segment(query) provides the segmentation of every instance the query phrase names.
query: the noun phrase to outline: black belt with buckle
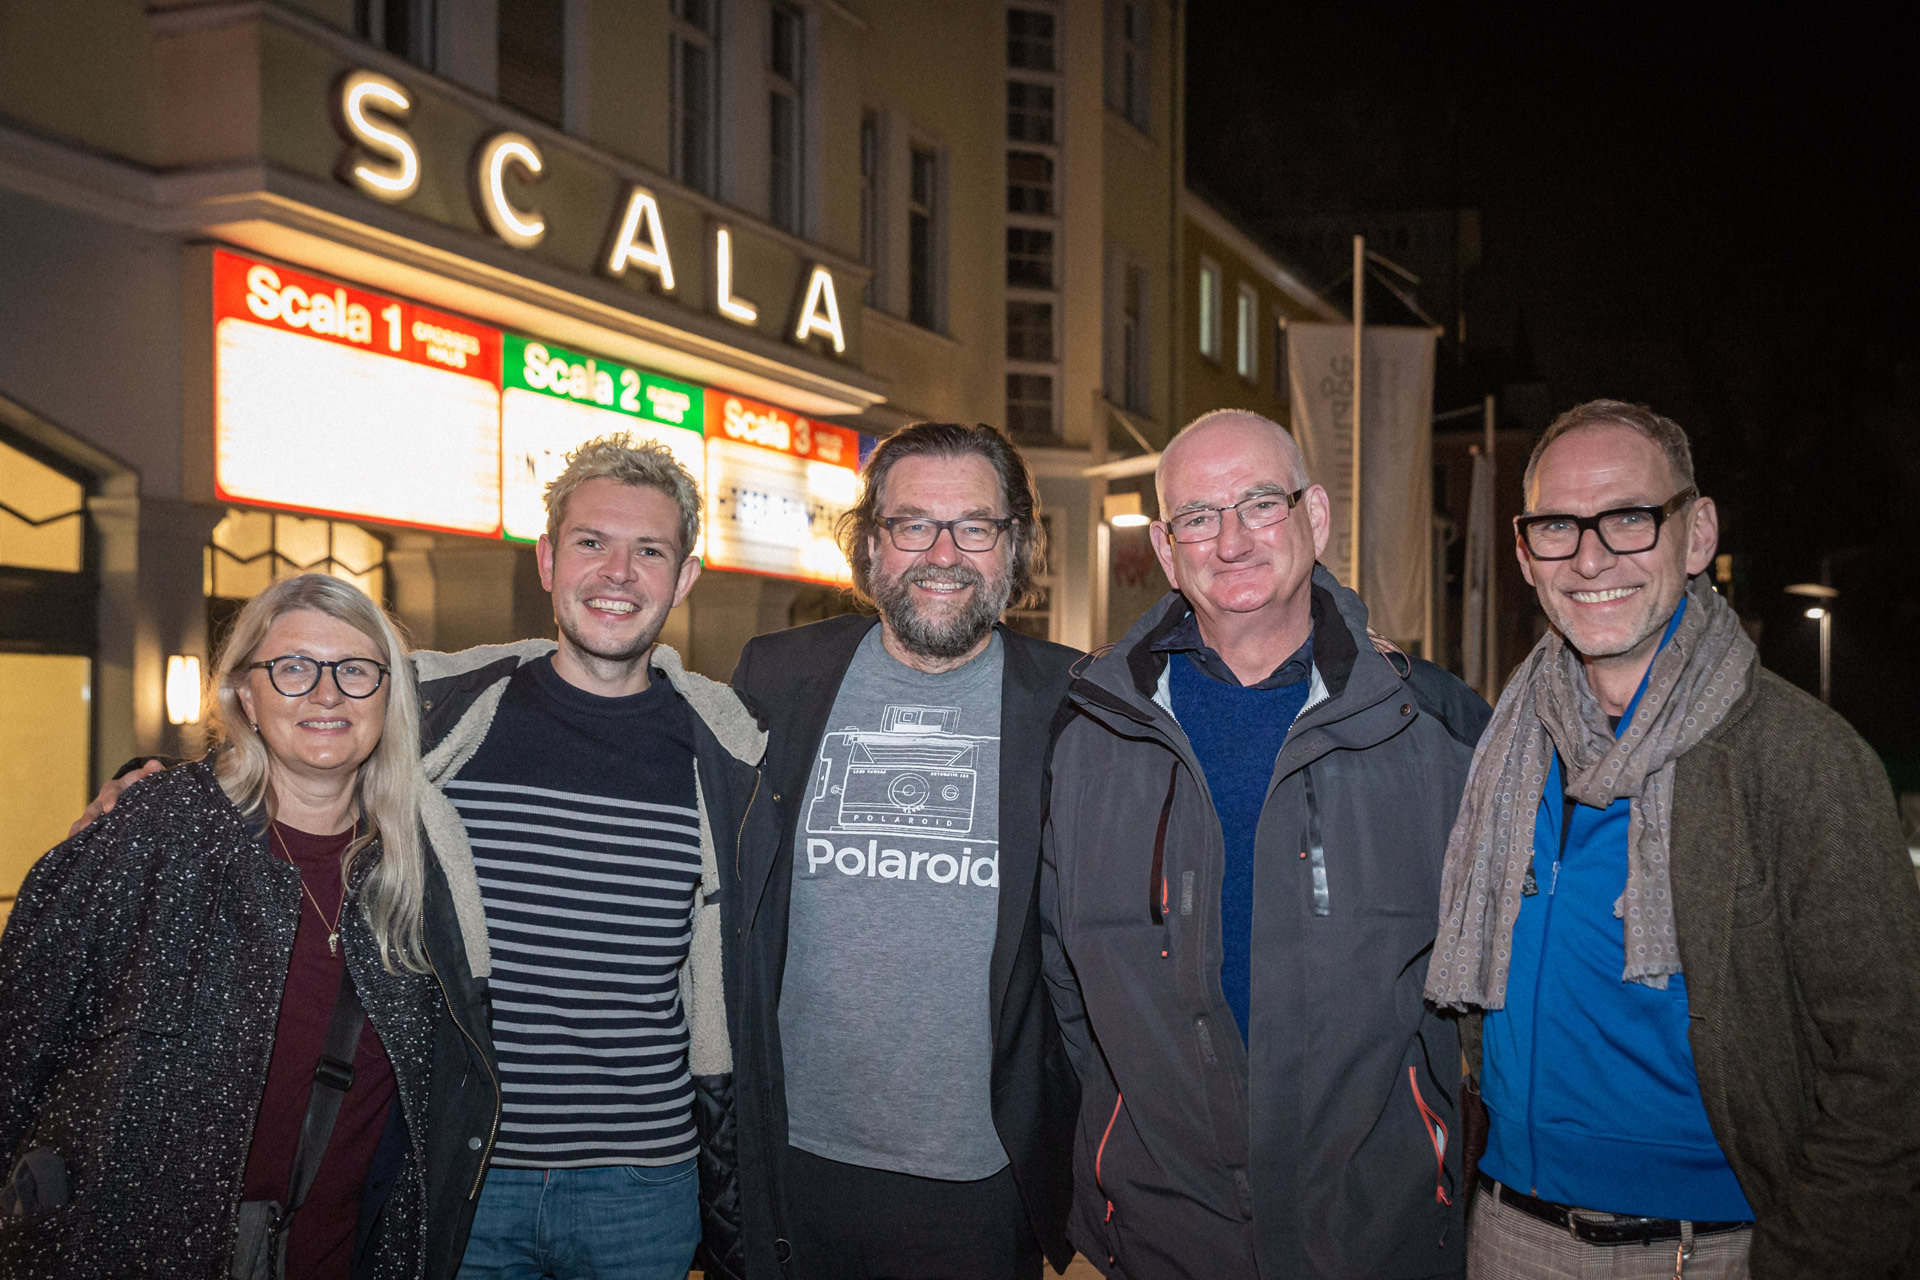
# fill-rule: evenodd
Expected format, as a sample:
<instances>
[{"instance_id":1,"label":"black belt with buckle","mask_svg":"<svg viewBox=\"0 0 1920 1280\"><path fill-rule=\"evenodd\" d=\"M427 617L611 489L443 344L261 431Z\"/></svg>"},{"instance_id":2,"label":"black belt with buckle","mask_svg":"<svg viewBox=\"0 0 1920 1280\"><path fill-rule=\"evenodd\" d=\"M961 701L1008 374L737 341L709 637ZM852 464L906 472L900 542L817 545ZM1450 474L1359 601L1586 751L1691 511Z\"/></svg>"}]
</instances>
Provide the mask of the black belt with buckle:
<instances>
[{"instance_id":1,"label":"black belt with buckle","mask_svg":"<svg viewBox=\"0 0 1920 1280\"><path fill-rule=\"evenodd\" d=\"M1683 1236L1680 1220L1623 1216L1615 1216L1605 1222L1584 1217L1574 1208L1530 1196L1497 1182L1484 1171L1477 1176L1481 1189L1497 1196L1499 1202L1537 1219L1567 1230L1575 1238L1588 1243L1604 1246L1679 1240ZM1738 1230L1753 1225L1744 1221L1696 1222L1691 1223L1694 1236L1699 1237Z\"/></svg>"}]
</instances>

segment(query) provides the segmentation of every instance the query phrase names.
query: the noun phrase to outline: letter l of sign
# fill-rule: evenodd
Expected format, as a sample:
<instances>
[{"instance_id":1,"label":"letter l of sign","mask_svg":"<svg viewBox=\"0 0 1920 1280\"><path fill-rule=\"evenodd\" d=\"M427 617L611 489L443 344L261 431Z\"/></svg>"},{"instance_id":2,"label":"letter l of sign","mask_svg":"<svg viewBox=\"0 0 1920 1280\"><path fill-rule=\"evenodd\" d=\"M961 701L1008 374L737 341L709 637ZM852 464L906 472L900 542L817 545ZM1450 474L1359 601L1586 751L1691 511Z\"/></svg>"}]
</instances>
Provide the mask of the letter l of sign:
<instances>
[{"instance_id":1,"label":"letter l of sign","mask_svg":"<svg viewBox=\"0 0 1920 1280\"><path fill-rule=\"evenodd\" d=\"M635 185L630 190L625 210L605 262L606 272L615 277L623 276L631 264L656 274L663 292L672 292L675 286L674 276L667 243L656 198L644 188Z\"/></svg>"},{"instance_id":2,"label":"letter l of sign","mask_svg":"<svg viewBox=\"0 0 1920 1280\"><path fill-rule=\"evenodd\" d=\"M757 308L746 300L734 296L732 292L733 265L730 230L724 226L717 226L715 232L716 294L720 313L743 325L752 326L757 322Z\"/></svg>"}]
</instances>

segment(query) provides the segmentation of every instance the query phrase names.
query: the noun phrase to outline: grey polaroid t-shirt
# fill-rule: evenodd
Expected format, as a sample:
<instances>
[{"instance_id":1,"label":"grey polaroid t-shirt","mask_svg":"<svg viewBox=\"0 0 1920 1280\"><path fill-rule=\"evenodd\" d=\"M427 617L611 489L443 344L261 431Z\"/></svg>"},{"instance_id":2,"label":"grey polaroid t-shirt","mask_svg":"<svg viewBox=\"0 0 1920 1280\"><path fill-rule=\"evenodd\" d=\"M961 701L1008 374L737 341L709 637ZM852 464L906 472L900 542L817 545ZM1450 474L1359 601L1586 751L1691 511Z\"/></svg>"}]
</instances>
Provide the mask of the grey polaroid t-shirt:
<instances>
[{"instance_id":1,"label":"grey polaroid t-shirt","mask_svg":"<svg viewBox=\"0 0 1920 1280\"><path fill-rule=\"evenodd\" d=\"M989 972L998 908L998 774L1003 645L997 633L981 656L950 672L927 675L888 655L877 626L866 635L840 687L812 771L795 838L788 948L779 1014L791 1144L827 1159L925 1177L966 1181L993 1175L1008 1162L990 1118Z\"/></svg>"}]
</instances>

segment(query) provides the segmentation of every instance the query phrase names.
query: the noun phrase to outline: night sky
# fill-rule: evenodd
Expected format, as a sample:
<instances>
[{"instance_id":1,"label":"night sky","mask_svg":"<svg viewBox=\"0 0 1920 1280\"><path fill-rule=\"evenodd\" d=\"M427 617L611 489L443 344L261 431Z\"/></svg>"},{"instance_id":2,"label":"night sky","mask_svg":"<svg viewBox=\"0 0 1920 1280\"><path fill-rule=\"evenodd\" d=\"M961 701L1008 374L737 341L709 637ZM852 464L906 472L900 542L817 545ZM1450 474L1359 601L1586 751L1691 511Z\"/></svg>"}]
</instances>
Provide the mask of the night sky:
<instances>
[{"instance_id":1,"label":"night sky","mask_svg":"<svg viewBox=\"0 0 1920 1280\"><path fill-rule=\"evenodd\" d=\"M1841 595L1834 619L1833 702L1885 757L1898 789L1920 791L1920 572L1920 246L1916 246L1915 70L1900 38L1836 14L1789 9L1793 27L1729 10L1721 21L1614 10L1528 21L1450 6L1310 6L1198 2L1188 10L1188 171L1195 186L1248 222L1307 213L1471 207L1482 211L1483 266L1465 279L1470 371L1442 374L1443 409L1529 373L1545 384L1553 412L1599 395L1649 404L1690 431L1700 486L1721 505L1723 550L1737 555L1736 607L1762 624L1762 660L1809 690L1817 688L1816 626L1781 586L1820 579L1823 558Z\"/></svg>"}]
</instances>

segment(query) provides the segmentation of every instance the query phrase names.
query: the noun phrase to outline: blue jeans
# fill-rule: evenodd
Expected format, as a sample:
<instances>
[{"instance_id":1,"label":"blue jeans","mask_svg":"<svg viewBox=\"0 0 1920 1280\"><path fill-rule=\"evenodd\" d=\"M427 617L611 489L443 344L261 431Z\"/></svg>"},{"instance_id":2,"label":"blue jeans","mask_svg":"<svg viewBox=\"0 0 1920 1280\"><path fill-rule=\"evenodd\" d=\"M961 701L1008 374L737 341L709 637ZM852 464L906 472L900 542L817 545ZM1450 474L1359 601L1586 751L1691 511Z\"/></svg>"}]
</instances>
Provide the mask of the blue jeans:
<instances>
[{"instance_id":1,"label":"blue jeans","mask_svg":"<svg viewBox=\"0 0 1920 1280\"><path fill-rule=\"evenodd\" d=\"M544 1170L495 1167L488 1171L459 1273L459 1280L685 1280L701 1233L696 1160L690 1159L666 1167L622 1166Z\"/></svg>"}]
</instances>

